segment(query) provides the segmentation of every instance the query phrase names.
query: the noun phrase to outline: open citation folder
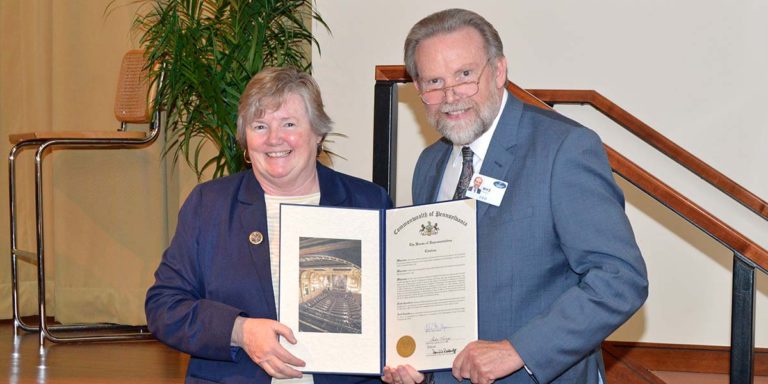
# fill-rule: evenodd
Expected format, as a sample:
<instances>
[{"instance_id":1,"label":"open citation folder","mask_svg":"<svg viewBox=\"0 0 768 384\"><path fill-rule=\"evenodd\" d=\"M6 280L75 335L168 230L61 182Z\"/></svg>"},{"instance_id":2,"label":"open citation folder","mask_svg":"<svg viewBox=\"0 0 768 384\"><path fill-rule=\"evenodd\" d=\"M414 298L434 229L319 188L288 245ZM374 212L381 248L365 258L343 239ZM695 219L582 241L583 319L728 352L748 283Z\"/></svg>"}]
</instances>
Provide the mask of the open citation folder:
<instances>
[{"instance_id":1,"label":"open citation folder","mask_svg":"<svg viewBox=\"0 0 768 384\"><path fill-rule=\"evenodd\" d=\"M282 346L307 363L299 370L308 373L334 373L380 375L385 365L393 366L408 364L421 371L450 369L456 355L470 342L477 339L477 271L476 200L467 199L384 210L290 205L282 205L280 216L280 274L279 321L292 329L298 342L295 346L281 338Z\"/></svg>"}]
</instances>

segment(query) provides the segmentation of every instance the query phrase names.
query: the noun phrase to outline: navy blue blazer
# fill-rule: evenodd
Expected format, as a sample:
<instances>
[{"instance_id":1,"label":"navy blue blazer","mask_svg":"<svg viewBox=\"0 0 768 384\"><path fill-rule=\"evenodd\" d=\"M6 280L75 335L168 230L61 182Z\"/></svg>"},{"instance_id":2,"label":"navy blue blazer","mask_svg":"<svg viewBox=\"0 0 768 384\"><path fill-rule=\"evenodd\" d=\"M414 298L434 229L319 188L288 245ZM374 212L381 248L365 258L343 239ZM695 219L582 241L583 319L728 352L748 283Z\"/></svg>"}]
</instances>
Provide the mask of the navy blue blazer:
<instances>
[{"instance_id":1,"label":"navy blue blazer","mask_svg":"<svg viewBox=\"0 0 768 384\"><path fill-rule=\"evenodd\" d=\"M624 210L623 193L615 183L601 141L595 133L555 112L527 105L508 93L508 98L479 173L508 182L508 187L499 207L478 201L478 303L479 338L485 340L509 340L540 383L598 383L597 372L604 372L600 343L634 313L647 298L647 278L645 265ZM418 161L413 178L412 192L414 204L434 202L453 145L443 138L424 150ZM533 383L524 369L496 383ZM448 371L435 374L436 382L456 383Z\"/></svg>"},{"instance_id":2,"label":"navy blue blazer","mask_svg":"<svg viewBox=\"0 0 768 384\"><path fill-rule=\"evenodd\" d=\"M231 334L236 316L277 319L276 308L272 285L264 192L251 170L198 185L190 194L180 211L176 233L155 274L156 281L148 291L145 306L149 329L155 337L172 347L191 355L187 373L187 383L268 383L272 380L242 349L230 347ZM391 200L382 188L370 182L336 172L317 163L317 167L321 194L320 205L381 209L391 207ZM315 383L352 383L368 381L379 382L379 377L314 375ZM250 244L248 235L254 231L260 231L266 238L260 245Z\"/></svg>"}]
</instances>

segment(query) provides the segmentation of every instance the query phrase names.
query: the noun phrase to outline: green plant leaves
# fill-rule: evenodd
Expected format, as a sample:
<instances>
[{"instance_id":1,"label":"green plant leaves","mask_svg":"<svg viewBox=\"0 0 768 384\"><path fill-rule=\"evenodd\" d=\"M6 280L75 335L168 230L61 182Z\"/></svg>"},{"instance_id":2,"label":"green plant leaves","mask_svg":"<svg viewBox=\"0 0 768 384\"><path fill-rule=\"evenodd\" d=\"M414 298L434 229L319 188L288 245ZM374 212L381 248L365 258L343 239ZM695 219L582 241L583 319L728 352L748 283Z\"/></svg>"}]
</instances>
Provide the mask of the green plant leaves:
<instances>
[{"instance_id":1,"label":"green plant leaves","mask_svg":"<svg viewBox=\"0 0 768 384\"><path fill-rule=\"evenodd\" d=\"M164 79L158 90L155 107L162 107L167 113L166 135L167 139L166 155L172 155L175 162L183 158L201 178L205 171L211 170L214 178L237 172L245 168L243 155L236 138L236 122L239 97L252 76L266 66L292 66L309 71L311 66L309 45L317 43L308 24L314 19L327 30L327 25L313 9L311 0L136 0L142 5L133 27L141 33L140 41L145 50L150 68L162 68ZM205 145L214 145L217 154L207 159L203 158Z\"/></svg>"}]
</instances>

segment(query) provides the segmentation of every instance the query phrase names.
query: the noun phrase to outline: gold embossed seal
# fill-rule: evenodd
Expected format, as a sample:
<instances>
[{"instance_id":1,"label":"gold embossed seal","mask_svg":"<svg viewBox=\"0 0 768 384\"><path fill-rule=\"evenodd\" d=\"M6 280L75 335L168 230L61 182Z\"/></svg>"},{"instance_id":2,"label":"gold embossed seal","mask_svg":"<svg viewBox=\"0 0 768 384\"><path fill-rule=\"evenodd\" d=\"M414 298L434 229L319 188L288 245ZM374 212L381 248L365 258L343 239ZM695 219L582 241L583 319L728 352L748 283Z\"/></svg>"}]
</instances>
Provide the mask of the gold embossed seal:
<instances>
[{"instance_id":1,"label":"gold embossed seal","mask_svg":"<svg viewBox=\"0 0 768 384\"><path fill-rule=\"evenodd\" d=\"M397 353L402 357L409 357L415 352L416 346L415 340L410 336L403 336L398 340L396 345Z\"/></svg>"}]
</instances>

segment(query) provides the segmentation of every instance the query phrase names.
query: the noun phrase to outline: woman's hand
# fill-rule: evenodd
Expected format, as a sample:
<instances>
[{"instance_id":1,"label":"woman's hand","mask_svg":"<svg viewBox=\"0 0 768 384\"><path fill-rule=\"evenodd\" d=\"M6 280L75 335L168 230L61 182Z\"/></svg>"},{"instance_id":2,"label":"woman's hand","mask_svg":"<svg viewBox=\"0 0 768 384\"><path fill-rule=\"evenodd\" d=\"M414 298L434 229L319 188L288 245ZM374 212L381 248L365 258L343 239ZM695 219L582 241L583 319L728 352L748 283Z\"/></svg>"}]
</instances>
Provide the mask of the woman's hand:
<instances>
[{"instance_id":1,"label":"woman's hand","mask_svg":"<svg viewBox=\"0 0 768 384\"><path fill-rule=\"evenodd\" d=\"M399 365L401 366L394 367L384 366L384 373L381 379L386 383L393 384L414 384L421 383L425 380L425 375L417 371L416 369L409 365Z\"/></svg>"},{"instance_id":2,"label":"woman's hand","mask_svg":"<svg viewBox=\"0 0 768 384\"><path fill-rule=\"evenodd\" d=\"M268 373L272 377L281 379L286 378L297 378L302 377L302 373L293 367L305 367L305 362L288 352L279 342L279 335L283 337L293 345L297 342L290 328L276 321L270 319L248 318L243 323L243 348L252 360Z\"/></svg>"}]
</instances>

